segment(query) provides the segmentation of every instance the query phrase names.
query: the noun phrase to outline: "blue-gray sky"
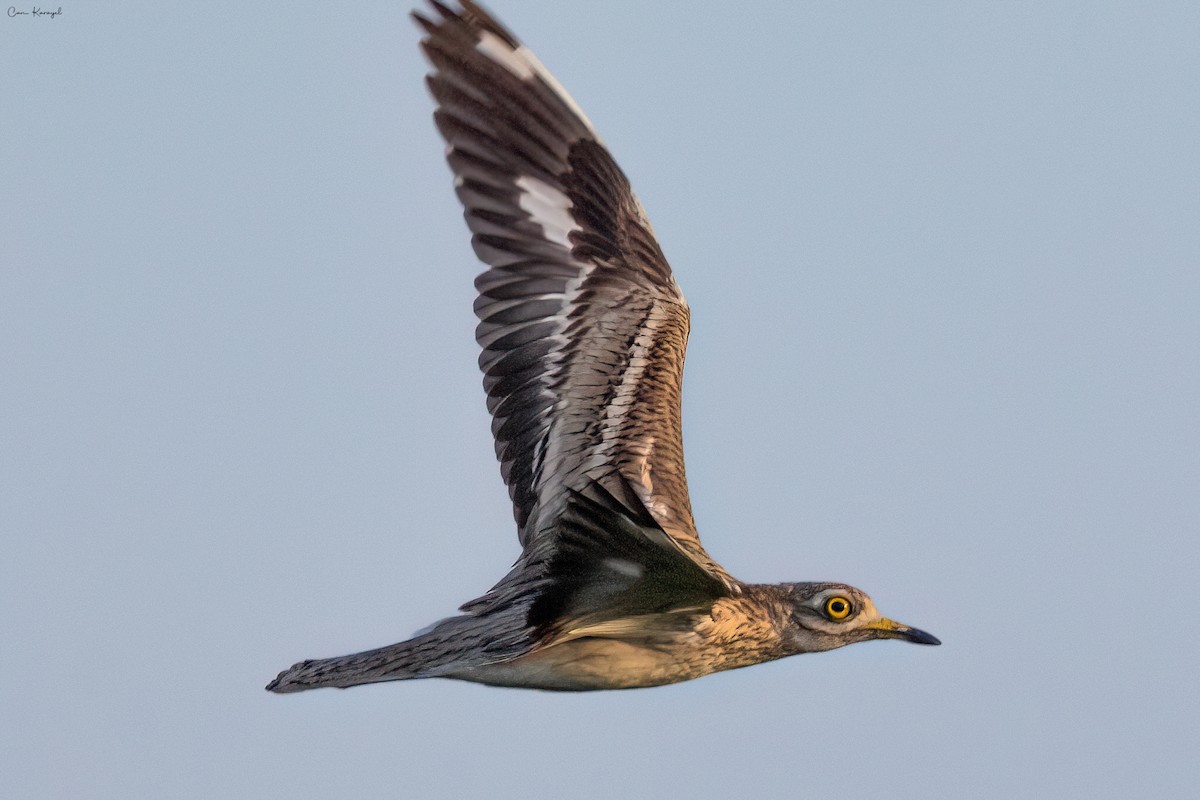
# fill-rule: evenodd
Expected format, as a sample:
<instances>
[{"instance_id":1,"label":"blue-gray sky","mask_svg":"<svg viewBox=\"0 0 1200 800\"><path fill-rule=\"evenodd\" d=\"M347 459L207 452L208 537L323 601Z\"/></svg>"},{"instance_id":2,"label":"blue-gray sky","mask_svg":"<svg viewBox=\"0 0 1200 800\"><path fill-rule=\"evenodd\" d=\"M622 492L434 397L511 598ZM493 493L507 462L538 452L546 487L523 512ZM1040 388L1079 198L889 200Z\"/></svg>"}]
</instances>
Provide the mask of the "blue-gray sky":
<instances>
[{"instance_id":1,"label":"blue-gray sky","mask_svg":"<svg viewBox=\"0 0 1200 800\"><path fill-rule=\"evenodd\" d=\"M693 503L708 550L744 581L840 579L870 591L883 611L942 637L941 649L878 642L651 690L563 696L431 681L274 697L261 687L292 661L393 643L498 580L518 553L508 502L494 461L472 335L474 261L436 135L407 4L63 2L60 18L0 17L0 747L5 793L28 798L805 796L951 798L1192 796L1195 777L1200 541L1200 5L1184 2L839 3L493 2L493 10L538 53L587 111L637 188L694 311L683 414Z\"/></svg>"}]
</instances>

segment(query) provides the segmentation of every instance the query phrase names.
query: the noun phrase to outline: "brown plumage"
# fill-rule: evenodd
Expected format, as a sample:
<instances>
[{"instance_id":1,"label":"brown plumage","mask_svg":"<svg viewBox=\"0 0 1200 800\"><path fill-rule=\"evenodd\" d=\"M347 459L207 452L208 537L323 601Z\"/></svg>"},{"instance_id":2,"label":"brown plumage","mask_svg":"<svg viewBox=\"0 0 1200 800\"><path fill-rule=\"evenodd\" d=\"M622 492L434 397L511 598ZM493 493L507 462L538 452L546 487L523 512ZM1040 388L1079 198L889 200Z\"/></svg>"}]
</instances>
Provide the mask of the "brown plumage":
<instances>
[{"instance_id":1,"label":"brown plumage","mask_svg":"<svg viewBox=\"0 0 1200 800\"><path fill-rule=\"evenodd\" d=\"M651 686L873 638L896 638L936 645L933 636L882 618L864 593L843 584L743 585L712 560L700 543L687 491L680 420L681 385L689 323L689 309L630 184L577 104L528 49L476 4L465 0L457 10L431 0L432 18L413 14L427 35L420 44L434 69L427 82L438 107L434 114L477 255L487 268L476 281L477 340L498 460L513 503L522 555L507 576L458 615L403 643L348 656L299 663L267 686L278 692L424 677L447 677L506 686L574 690Z\"/></svg>"}]
</instances>

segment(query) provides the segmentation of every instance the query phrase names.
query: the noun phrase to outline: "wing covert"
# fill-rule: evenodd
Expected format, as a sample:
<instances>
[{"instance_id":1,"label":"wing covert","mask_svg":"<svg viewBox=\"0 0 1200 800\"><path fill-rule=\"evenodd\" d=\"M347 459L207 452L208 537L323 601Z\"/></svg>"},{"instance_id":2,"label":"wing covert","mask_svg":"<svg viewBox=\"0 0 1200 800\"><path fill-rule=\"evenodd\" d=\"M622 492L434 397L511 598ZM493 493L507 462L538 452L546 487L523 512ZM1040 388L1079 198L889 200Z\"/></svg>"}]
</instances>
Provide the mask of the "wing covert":
<instances>
[{"instance_id":1,"label":"wing covert","mask_svg":"<svg viewBox=\"0 0 1200 800\"><path fill-rule=\"evenodd\" d=\"M447 143L447 157L477 255L489 268L476 279L477 339L496 449L526 554L552 545L556 519L565 513L570 495L595 482L618 498L629 487L678 548L721 581L729 576L705 554L696 532L686 485L680 422L681 385L690 311L628 181L577 104L525 46L473 2L463 0L461 12L432 0L436 21L413 14L428 34L421 44L434 69L427 81L437 104L434 121Z\"/></svg>"}]
</instances>

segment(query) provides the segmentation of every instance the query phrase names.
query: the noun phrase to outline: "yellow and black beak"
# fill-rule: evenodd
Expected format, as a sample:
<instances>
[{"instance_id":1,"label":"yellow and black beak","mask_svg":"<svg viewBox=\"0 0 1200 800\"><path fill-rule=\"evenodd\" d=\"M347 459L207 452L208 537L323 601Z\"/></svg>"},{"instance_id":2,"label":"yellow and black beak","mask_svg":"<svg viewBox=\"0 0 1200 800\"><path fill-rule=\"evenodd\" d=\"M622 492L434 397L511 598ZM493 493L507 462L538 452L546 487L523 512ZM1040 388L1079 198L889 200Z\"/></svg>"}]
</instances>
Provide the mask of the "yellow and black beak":
<instances>
[{"instance_id":1,"label":"yellow and black beak","mask_svg":"<svg viewBox=\"0 0 1200 800\"><path fill-rule=\"evenodd\" d=\"M922 630L898 623L886 618L881 618L868 624L867 628L877 631L877 638L891 638L900 639L918 644L929 645L941 645L940 639Z\"/></svg>"}]
</instances>

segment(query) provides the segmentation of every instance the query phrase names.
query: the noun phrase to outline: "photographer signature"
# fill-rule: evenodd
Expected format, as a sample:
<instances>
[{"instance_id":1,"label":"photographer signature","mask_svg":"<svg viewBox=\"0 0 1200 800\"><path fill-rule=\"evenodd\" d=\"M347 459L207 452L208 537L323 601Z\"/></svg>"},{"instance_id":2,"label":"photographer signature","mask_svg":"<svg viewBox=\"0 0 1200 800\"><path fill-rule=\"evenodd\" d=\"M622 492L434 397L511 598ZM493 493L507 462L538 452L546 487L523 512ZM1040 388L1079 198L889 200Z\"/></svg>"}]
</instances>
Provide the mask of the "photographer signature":
<instances>
[{"instance_id":1,"label":"photographer signature","mask_svg":"<svg viewBox=\"0 0 1200 800\"><path fill-rule=\"evenodd\" d=\"M54 18L62 14L62 7L60 6L55 10L46 10L36 6L28 11L21 11L11 5L7 10L7 14L10 18L15 17L29 15L29 16Z\"/></svg>"}]
</instances>

